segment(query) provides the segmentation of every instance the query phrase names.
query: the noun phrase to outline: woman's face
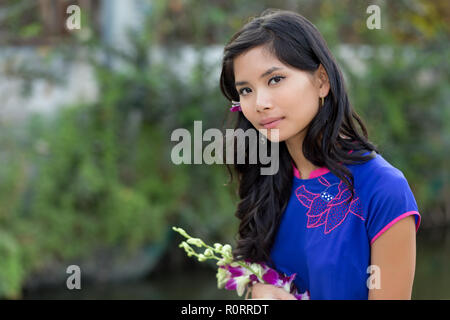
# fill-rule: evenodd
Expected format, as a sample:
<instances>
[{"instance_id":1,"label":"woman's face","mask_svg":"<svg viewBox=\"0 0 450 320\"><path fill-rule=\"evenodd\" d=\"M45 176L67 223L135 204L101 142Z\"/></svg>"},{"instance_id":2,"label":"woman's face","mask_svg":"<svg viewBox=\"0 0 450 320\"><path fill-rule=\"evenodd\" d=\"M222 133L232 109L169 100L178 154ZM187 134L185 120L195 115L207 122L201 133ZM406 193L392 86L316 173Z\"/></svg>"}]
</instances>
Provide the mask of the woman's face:
<instances>
[{"instance_id":1,"label":"woman's face","mask_svg":"<svg viewBox=\"0 0 450 320\"><path fill-rule=\"evenodd\" d=\"M271 137L273 129L279 129L279 142L304 135L309 124L318 111L320 97L324 97L328 94L329 88L328 78L322 66L313 74L292 67L284 64L280 61L263 46L258 46L238 56L234 60L235 85L240 97L241 108L244 115L257 130L267 129L267 138L272 141ZM264 122L273 119L281 119L271 124L264 126Z\"/></svg>"}]
</instances>

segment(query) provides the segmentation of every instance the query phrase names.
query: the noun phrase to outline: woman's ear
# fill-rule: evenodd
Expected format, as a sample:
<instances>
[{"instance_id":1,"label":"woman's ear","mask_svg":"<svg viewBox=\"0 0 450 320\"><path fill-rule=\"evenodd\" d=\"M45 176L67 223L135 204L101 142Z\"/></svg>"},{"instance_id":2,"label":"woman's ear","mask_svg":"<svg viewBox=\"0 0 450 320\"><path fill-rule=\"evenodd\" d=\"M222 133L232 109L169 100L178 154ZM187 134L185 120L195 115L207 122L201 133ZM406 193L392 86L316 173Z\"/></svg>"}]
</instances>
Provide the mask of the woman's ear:
<instances>
[{"instance_id":1,"label":"woman's ear","mask_svg":"<svg viewBox=\"0 0 450 320\"><path fill-rule=\"evenodd\" d=\"M327 73L325 69L322 64L320 64L318 70L317 68L316 74L319 86L319 93L320 97L325 97L328 95L330 88L329 78Z\"/></svg>"}]
</instances>

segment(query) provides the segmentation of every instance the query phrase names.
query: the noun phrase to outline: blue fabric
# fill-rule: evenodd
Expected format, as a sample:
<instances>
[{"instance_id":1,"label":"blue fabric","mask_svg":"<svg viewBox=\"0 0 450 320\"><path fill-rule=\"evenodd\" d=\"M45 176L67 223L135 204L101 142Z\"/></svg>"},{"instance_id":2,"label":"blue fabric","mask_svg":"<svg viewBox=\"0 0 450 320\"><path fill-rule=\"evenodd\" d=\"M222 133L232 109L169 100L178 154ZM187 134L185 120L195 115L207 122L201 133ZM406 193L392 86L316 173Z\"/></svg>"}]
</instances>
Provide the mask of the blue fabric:
<instances>
[{"instance_id":1,"label":"blue fabric","mask_svg":"<svg viewBox=\"0 0 450 320\"><path fill-rule=\"evenodd\" d=\"M375 158L363 164L345 166L352 172L354 178L355 196L349 204L346 200L352 195L350 189L330 171L312 179L300 179L294 176L290 200L282 218L271 253L271 257L277 270L288 275L296 273L295 284L301 293L308 289L311 299L368 299L368 288L366 284L369 275L366 270L370 264L370 246L375 237L381 234L398 221L394 220L407 213L415 215L416 232L420 223L420 214L415 200L407 181L401 171L389 164L381 155L377 154Z\"/></svg>"}]
</instances>

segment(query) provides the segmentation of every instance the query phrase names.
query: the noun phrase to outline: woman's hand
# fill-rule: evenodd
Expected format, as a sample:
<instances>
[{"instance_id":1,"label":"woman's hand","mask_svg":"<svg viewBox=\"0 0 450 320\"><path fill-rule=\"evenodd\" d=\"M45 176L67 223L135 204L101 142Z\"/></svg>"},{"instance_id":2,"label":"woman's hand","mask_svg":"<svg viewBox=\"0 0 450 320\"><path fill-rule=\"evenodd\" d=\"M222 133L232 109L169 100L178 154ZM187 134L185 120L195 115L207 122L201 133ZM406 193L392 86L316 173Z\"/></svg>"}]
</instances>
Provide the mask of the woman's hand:
<instances>
[{"instance_id":1,"label":"woman's hand","mask_svg":"<svg viewBox=\"0 0 450 320\"><path fill-rule=\"evenodd\" d=\"M297 300L294 295L291 294L287 292L283 289L272 285L259 283L255 283L252 287L251 289L251 293L252 299L265 299L288 300Z\"/></svg>"}]
</instances>

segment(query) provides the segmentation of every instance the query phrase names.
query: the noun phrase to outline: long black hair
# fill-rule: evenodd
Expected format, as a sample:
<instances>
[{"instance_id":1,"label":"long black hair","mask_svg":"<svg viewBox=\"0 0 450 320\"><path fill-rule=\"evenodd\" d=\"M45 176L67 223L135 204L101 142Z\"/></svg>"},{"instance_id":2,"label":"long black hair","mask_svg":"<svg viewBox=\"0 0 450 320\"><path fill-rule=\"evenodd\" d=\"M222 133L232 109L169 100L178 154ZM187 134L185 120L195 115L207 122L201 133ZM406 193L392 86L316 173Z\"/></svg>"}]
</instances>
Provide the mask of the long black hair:
<instances>
[{"instance_id":1,"label":"long black hair","mask_svg":"<svg viewBox=\"0 0 450 320\"><path fill-rule=\"evenodd\" d=\"M257 46L265 46L282 62L295 68L312 73L322 64L328 75L330 86L330 93L326 96L324 104L308 126L302 149L305 158L315 165L321 167L325 166L334 174L348 185L354 197L353 177L350 171L344 164L363 163L373 158L378 152L375 146L369 141L365 125L350 104L346 91L342 74L324 39L314 25L300 14L294 12L274 9L265 10L259 17L252 18L241 30L234 34L224 49L220 86L222 92L229 101L239 101L239 95L234 84L233 58ZM279 143L279 171L273 175L260 175L261 163L249 164L248 158L244 164L233 164L238 177L239 187L238 194L240 199L235 215L240 221L237 244L233 254L235 259L272 263L270 253L281 218L289 200L292 186L293 176L292 159L284 141ZM236 112L237 116L234 129L255 129L253 125L246 119L242 112ZM248 155L255 145L245 144L245 151ZM232 181L232 171L226 164Z\"/></svg>"}]
</instances>

